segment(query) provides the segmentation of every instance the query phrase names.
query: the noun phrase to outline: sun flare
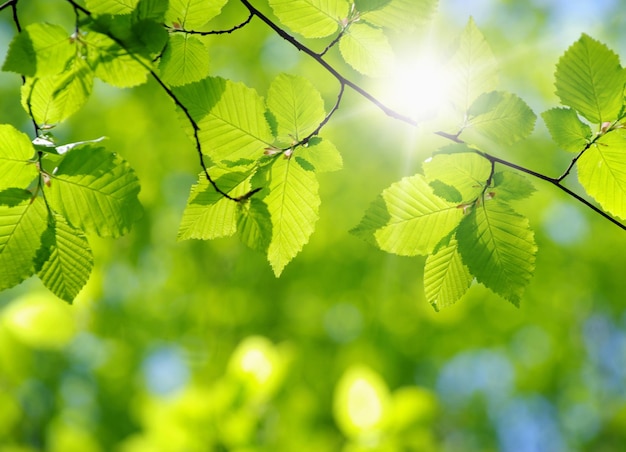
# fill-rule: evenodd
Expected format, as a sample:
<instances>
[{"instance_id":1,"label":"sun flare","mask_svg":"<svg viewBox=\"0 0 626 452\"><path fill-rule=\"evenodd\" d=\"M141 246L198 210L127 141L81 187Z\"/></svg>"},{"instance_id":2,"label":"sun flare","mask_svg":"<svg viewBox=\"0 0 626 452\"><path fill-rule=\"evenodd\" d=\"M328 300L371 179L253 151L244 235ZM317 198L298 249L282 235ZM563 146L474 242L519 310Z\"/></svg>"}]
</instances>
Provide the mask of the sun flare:
<instances>
[{"instance_id":1,"label":"sun flare","mask_svg":"<svg viewBox=\"0 0 626 452\"><path fill-rule=\"evenodd\" d=\"M385 102L394 109L418 121L433 118L444 107L449 103L448 96L451 84L451 79L443 61L433 52L422 52L418 54L406 55L399 58L389 77L382 81L380 89Z\"/></svg>"}]
</instances>

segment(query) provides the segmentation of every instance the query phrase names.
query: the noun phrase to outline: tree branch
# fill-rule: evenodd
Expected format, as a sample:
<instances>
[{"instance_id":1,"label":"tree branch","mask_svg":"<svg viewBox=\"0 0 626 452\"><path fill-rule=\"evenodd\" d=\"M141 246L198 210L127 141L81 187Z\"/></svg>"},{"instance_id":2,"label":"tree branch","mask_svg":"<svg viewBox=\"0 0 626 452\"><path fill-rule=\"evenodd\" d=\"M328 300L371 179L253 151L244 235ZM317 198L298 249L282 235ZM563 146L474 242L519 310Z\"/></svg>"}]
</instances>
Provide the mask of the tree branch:
<instances>
[{"instance_id":1,"label":"tree branch","mask_svg":"<svg viewBox=\"0 0 626 452\"><path fill-rule=\"evenodd\" d=\"M321 56L286 32L279 26L257 9L247 0L240 0L252 14L260 19L281 37L297 49L308 55L315 60L329 73L343 85L348 86L381 110L388 116L406 123L413 126L419 125L415 120L388 107L368 92L342 75Z\"/></svg>"},{"instance_id":2,"label":"tree branch","mask_svg":"<svg viewBox=\"0 0 626 452\"><path fill-rule=\"evenodd\" d=\"M184 33L188 34L205 36L208 35L212 35L229 34L244 27L249 24L254 15L251 11L246 20L241 23L236 25L229 29L222 30L204 31L188 30L180 28L165 26L170 32L179 33Z\"/></svg>"}]
</instances>

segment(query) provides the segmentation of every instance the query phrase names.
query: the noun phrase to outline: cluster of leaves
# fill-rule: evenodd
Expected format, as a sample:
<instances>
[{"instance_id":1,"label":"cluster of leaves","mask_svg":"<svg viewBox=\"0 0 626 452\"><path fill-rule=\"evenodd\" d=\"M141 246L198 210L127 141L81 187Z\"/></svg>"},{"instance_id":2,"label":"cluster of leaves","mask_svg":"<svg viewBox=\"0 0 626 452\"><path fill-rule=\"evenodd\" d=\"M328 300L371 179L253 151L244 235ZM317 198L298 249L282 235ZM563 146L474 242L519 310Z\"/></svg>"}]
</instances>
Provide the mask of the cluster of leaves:
<instances>
[{"instance_id":1,"label":"cluster of leaves","mask_svg":"<svg viewBox=\"0 0 626 452\"><path fill-rule=\"evenodd\" d=\"M3 126L0 144L0 226L0 263L11 270L0 276L0 290L13 286L35 272L60 297L71 302L87 280L93 262L84 233L116 237L128 231L140 208L137 198L139 184L125 161L92 142L57 146L49 130L80 109L91 93L95 77L114 86L131 88L153 76L179 109L181 121L198 150L202 171L190 195L179 229L179 239L211 239L238 234L245 244L266 254L277 277L301 250L315 229L320 203L317 173L341 169L342 159L334 145L319 134L341 102L346 85L380 106L378 101L342 75L323 58L336 45L347 64L367 76L382 75L394 57L386 32L411 29L433 13L435 0L268 0L273 12L286 28L306 38L327 38L329 43L321 53L311 50L245 0L240 1L251 13L240 29L256 15L290 43L312 57L342 84L336 103L327 114L321 94L303 77L281 73L272 83L265 99L244 84L209 75L209 62L201 28L219 13L228 0L163 0L85 1L86 8L70 0L78 19L71 35L61 26L42 23L27 26L12 41L3 69L23 75L22 104L33 120L38 135L33 142L10 126ZM436 309L456 302L475 280L517 305L534 271L537 248L527 219L509 204L530 195L534 189L520 174L498 168L506 165L564 188L561 183L576 163L582 186L610 213L626 219L626 187L624 86L626 74L617 56L604 45L584 35L563 55L556 68L556 91L565 108L551 109L542 115L558 147L578 153L562 177L554 179L507 162L482 150L486 138L492 146L509 145L529 136L537 116L517 95L497 90L497 64L489 46L471 19L456 43L447 66L452 77L449 122L438 134L452 141L424 163L423 172L390 185L371 206L354 232L386 251L407 256L426 255L425 282L426 297Z\"/></svg>"}]
</instances>

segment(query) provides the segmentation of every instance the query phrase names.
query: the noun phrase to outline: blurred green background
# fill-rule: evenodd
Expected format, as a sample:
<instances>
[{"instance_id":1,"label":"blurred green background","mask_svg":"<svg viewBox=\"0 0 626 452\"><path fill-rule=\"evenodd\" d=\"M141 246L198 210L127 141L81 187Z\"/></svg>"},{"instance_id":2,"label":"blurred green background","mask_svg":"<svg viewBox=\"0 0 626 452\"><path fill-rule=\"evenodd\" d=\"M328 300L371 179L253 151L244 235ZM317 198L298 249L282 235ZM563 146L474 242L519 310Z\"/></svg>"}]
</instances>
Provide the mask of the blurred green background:
<instances>
[{"instance_id":1,"label":"blurred green background","mask_svg":"<svg viewBox=\"0 0 626 452\"><path fill-rule=\"evenodd\" d=\"M97 260L92 278L72 307L53 297L34 278L0 295L0 450L13 452L261 451L617 451L626 448L626 234L548 185L534 180L538 193L517 208L530 218L539 248L536 272L519 310L476 284L457 306L436 314L423 298L422 259L396 257L373 248L348 233L377 194L400 177L419 171L420 163L444 142L424 128L413 129L387 117L351 91L324 133L343 153L344 171L320 175L322 205L316 231L303 251L276 280L264 258L233 239L176 242L178 222L199 169L193 146L181 129L172 103L153 81L133 90L117 90L99 83L88 105L54 133L63 143L108 136L107 147L130 161L141 181L145 215L130 234L116 241L89 237ZM503 88L521 95L537 113L556 105L552 79L557 59L584 31L626 56L626 13L620 0L504 0L442 0L430 32L442 46L460 32L472 14L501 63ZM206 37L212 73L247 83L264 95L273 77L284 71L307 76L323 94L329 110L337 94L337 82L255 19L249 26L231 35ZM532 137L516 147L488 151L550 175L559 175L573 156L554 148L540 120ZM19 76L4 73L0 75L0 120L31 134L33 129L19 103ZM73 10L62 0L20 1L22 23L45 21L73 26ZM246 18L246 11L233 0L210 28L225 28ZM2 60L15 30L8 9L0 15L0 49ZM411 37L393 35L395 45L409 47L428 36L424 29ZM342 70L375 92L378 86L340 65ZM324 42L308 41L313 48L322 49ZM335 49L328 58L340 64Z\"/></svg>"}]
</instances>

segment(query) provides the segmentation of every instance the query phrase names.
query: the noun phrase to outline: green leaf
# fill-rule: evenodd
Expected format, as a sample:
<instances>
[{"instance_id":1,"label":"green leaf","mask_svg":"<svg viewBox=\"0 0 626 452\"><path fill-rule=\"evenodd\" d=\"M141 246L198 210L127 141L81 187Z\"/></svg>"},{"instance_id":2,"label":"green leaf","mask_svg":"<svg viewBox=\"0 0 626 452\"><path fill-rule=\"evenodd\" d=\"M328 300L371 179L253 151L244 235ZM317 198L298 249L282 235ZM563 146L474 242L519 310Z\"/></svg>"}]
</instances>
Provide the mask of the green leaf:
<instances>
[{"instance_id":1,"label":"green leaf","mask_svg":"<svg viewBox=\"0 0 626 452\"><path fill-rule=\"evenodd\" d=\"M343 166L343 160L341 155L333 143L320 137L313 137L305 147L299 147L294 154L296 160L303 159L313 166L317 173L339 171Z\"/></svg>"},{"instance_id":2,"label":"green leaf","mask_svg":"<svg viewBox=\"0 0 626 452\"><path fill-rule=\"evenodd\" d=\"M177 86L201 80L208 75L209 67L208 51L204 43L194 36L185 34L172 34L169 39L169 42L160 60L159 66L162 80L167 83L173 86Z\"/></svg>"},{"instance_id":3,"label":"green leaf","mask_svg":"<svg viewBox=\"0 0 626 452\"><path fill-rule=\"evenodd\" d=\"M588 124L582 122L574 110L569 108L553 108L542 113L542 117L555 143L563 149L572 152L580 152L587 144L592 136L592 131Z\"/></svg>"},{"instance_id":4,"label":"green leaf","mask_svg":"<svg viewBox=\"0 0 626 452\"><path fill-rule=\"evenodd\" d=\"M215 77L210 78L175 89L175 93L197 123L200 128L198 135L205 153L217 164L234 164L242 159L252 162L263 156L264 149L272 144L273 138L265 117L265 106L262 98L252 89L242 84ZM182 120L191 132L186 117L181 113Z\"/></svg>"},{"instance_id":5,"label":"green leaf","mask_svg":"<svg viewBox=\"0 0 626 452\"><path fill-rule=\"evenodd\" d=\"M50 175L50 187L46 189L48 202L53 209L63 215L73 227L88 232L93 232L104 237L118 237L128 232L133 222L139 218L142 212L142 208L137 197L140 187L134 172L124 160L103 148L86 145L69 150L54 173Z\"/></svg>"},{"instance_id":6,"label":"green leaf","mask_svg":"<svg viewBox=\"0 0 626 452\"><path fill-rule=\"evenodd\" d=\"M33 180L37 176L38 172L36 165L32 160L35 156L35 150L28 136L20 132L12 126L3 124L0 128L0 191L12 187L17 187L26 188Z\"/></svg>"},{"instance_id":7,"label":"green leaf","mask_svg":"<svg viewBox=\"0 0 626 452\"><path fill-rule=\"evenodd\" d=\"M14 38L10 45L7 56L2 69L6 71L16 72L26 76L42 76L59 74L64 71L67 63L76 53L76 49L72 39L62 26L43 23L36 23L28 26Z\"/></svg>"},{"instance_id":8,"label":"green leaf","mask_svg":"<svg viewBox=\"0 0 626 452\"><path fill-rule=\"evenodd\" d=\"M60 298L71 304L88 280L93 266L93 256L86 237L78 230L70 226L62 216L55 215L43 237L43 245L48 248L48 256L42 267L38 270L37 275L48 289Z\"/></svg>"},{"instance_id":9,"label":"green leaf","mask_svg":"<svg viewBox=\"0 0 626 452\"><path fill-rule=\"evenodd\" d=\"M269 3L279 20L293 31L307 38L319 38L328 36L336 32L342 21L348 17L350 7L348 1L344 0L269 0Z\"/></svg>"},{"instance_id":10,"label":"green leaf","mask_svg":"<svg viewBox=\"0 0 626 452\"><path fill-rule=\"evenodd\" d=\"M32 198L32 192L28 190L15 187L7 188L0 191L0 206L14 207L19 205L23 203L23 202Z\"/></svg>"},{"instance_id":11,"label":"green leaf","mask_svg":"<svg viewBox=\"0 0 626 452\"><path fill-rule=\"evenodd\" d=\"M524 290L531 278L535 267L536 246L533 233L526 218L512 210L507 204L494 200L487 200L478 204L461 222L457 230L458 248L464 263L479 282L517 306Z\"/></svg>"},{"instance_id":12,"label":"green leaf","mask_svg":"<svg viewBox=\"0 0 626 452\"><path fill-rule=\"evenodd\" d=\"M375 0L355 1L358 11L363 11L360 18L374 25L387 28L398 31L411 30L428 22L432 16L436 9L438 0L389 0L385 1Z\"/></svg>"},{"instance_id":13,"label":"green leaf","mask_svg":"<svg viewBox=\"0 0 626 452\"><path fill-rule=\"evenodd\" d=\"M422 175L418 174L395 183L383 191L382 196L371 205L361 222L353 231L357 235L369 240L369 236L373 235L378 246L385 251L405 256L424 255L431 253L440 241L452 231L459 223L463 216L463 210L458 208L458 204L449 202L435 195L432 188Z\"/></svg>"},{"instance_id":14,"label":"green leaf","mask_svg":"<svg viewBox=\"0 0 626 452\"><path fill-rule=\"evenodd\" d=\"M557 65L555 76L556 93L562 104L571 107L591 122L598 124L616 119L624 102L624 85L626 78L617 55L605 45L583 33L580 39L571 46L560 59Z\"/></svg>"},{"instance_id":15,"label":"green leaf","mask_svg":"<svg viewBox=\"0 0 626 452\"><path fill-rule=\"evenodd\" d=\"M455 188L461 194L461 201L467 202L475 200L479 196L491 174L491 165L488 160L475 153L465 145L464 147L468 152L461 154L439 154L434 156L426 161L423 166L425 176L429 182L440 181L447 185Z\"/></svg>"},{"instance_id":16,"label":"green leaf","mask_svg":"<svg viewBox=\"0 0 626 452\"><path fill-rule=\"evenodd\" d=\"M166 1L162 0L140 0L132 14L132 19L134 22L147 21L153 21L161 24L164 22L168 7L169 0Z\"/></svg>"},{"instance_id":17,"label":"green leaf","mask_svg":"<svg viewBox=\"0 0 626 452\"><path fill-rule=\"evenodd\" d=\"M267 252L269 246L272 239L272 225L270 213L266 204L257 198L252 198L247 202L239 204L239 216L237 224L237 229L242 242L252 249L262 252Z\"/></svg>"},{"instance_id":18,"label":"green leaf","mask_svg":"<svg viewBox=\"0 0 626 452\"><path fill-rule=\"evenodd\" d=\"M94 68L94 75L109 84L120 88L137 86L146 82L150 63L137 53L130 53L108 36L94 31L91 31L82 38L85 42L88 48L88 61L91 67Z\"/></svg>"},{"instance_id":19,"label":"green leaf","mask_svg":"<svg viewBox=\"0 0 626 452\"><path fill-rule=\"evenodd\" d=\"M208 181L205 174L201 172L199 182L192 187L189 199L182 218L178 233L178 240L193 239L209 240L216 238L229 236L235 233L237 228L237 203L224 197L222 194L218 193ZM233 197L241 196L249 191L249 174L237 172L227 172L218 168L210 168L210 174L219 188Z\"/></svg>"},{"instance_id":20,"label":"green leaf","mask_svg":"<svg viewBox=\"0 0 626 452\"><path fill-rule=\"evenodd\" d=\"M261 171L253 180L253 186L269 187L261 192L264 196L263 200L266 204L271 217L272 229L272 238L267 251L269 261L276 276L280 276L285 267L302 249L313 232L318 216L320 201L318 190L318 182L314 172L305 170L292 158L276 157L272 164Z\"/></svg>"},{"instance_id":21,"label":"green leaf","mask_svg":"<svg viewBox=\"0 0 626 452\"><path fill-rule=\"evenodd\" d=\"M353 23L347 28L346 32L341 38L339 42L339 49L345 61L362 74L374 77L381 76L388 72L393 62L394 57L392 49L387 38L382 30L369 25L365 23Z\"/></svg>"},{"instance_id":22,"label":"green leaf","mask_svg":"<svg viewBox=\"0 0 626 452\"><path fill-rule=\"evenodd\" d=\"M25 279L33 274L35 270L35 259L37 252L41 246L41 238L47 226L47 212L45 204L42 198L35 198L33 201L30 197L11 207L4 205L0 205L0 269L0 290L4 290L20 283Z\"/></svg>"},{"instance_id":23,"label":"green leaf","mask_svg":"<svg viewBox=\"0 0 626 452\"><path fill-rule=\"evenodd\" d=\"M41 78L29 78L22 87L22 104L25 110L31 114L35 122L41 126L50 126L62 122L76 112L86 103L93 88L93 75L85 60L81 58L73 58L67 69L63 74Z\"/></svg>"},{"instance_id":24,"label":"green leaf","mask_svg":"<svg viewBox=\"0 0 626 452\"><path fill-rule=\"evenodd\" d=\"M280 74L273 80L268 91L267 106L277 121L277 139L282 142L289 143L298 142L314 131L323 120L325 116L324 103L320 94L308 80L302 77L285 74Z\"/></svg>"},{"instance_id":25,"label":"green leaf","mask_svg":"<svg viewBox=\"0 0 626 452\"><path fill-rule=\"evenodd\" d=\"M139 0L85 0L88 11L89 9L94 14L127 14L131 13L139 2Z\"/></svg>"},{"instance_id":26,"label":"green leaf","mask_svg":"<svg viewBox=\"0 0 626 452\"><path fill-rule=\"evenodd\" d=\"M452 240L450 244L440 249L434 254L428 256L425 263L424 272L424 286L426 298L431 305L438 311L442 308L452 305L458 301L467 291L470 286L473 279L472 275L464 264L458 251L457 240Z\"/></svg>"},{"instance_id":27,"label":"green leaf","mask_svg":"<svg viewBox=\"0 0 626 452\"><path fill-rule=\"evenodd\" d=\"M493 187L492 196L497 197L498 200L504 201L517 200L527 198L535 192L535 189L528 179L519 174L509 171L501 171L495 173L493 177Z\"/></svg>"},{"instance_id":28,"label":"green leaf","mask_svg":"<svg viewBox=\"0 0 626 452\"><path fill-rule=\"evenodd\" d=\"M166 22L172 24L177 23L182 29L192 30L205 24L220 13L227 0L169 0L169 7L166 16Z\"/></svg>"},{"instance_id":29,"label":"green leaf","mask_svg":"<svg viewBox=\"0 0 626 452\"><path fill-rule=\"evenodd\" d=\"M597 140L578 160L578 176L580 182L587 192L599 202L605 210L621 218L626 220L626 132L622 130L617 130L606 134Z\"/></svg>"},{"instance_id":30,"label":"green leaf","mask_svg":"<svg viewBox=\"0 0 626 452\"><path fill-rule=\"evenodd\" d=\"M479 96L471 106L468 112L467 127L473 129L483 135L497 143L506 144L511 144L528 136L533 130L536 118L533 112L524 101L514 94L503 92L494 91Z\"/></svg>"},{"instance_id":31,"label":"green leaf","mask_svg":"<svg viewBox=\"0 0 626 452\"><path fill-rule=\"evenodd\" d=\"M451 102L463 113L467 111L474 101L482 94L494 90L498 83L496 59L483 35L477 27L474 20L470 18L468 24L459 38L457 47L448 65L448 72L451 78L450 97Z\"/></svg>"}]
</instances>

